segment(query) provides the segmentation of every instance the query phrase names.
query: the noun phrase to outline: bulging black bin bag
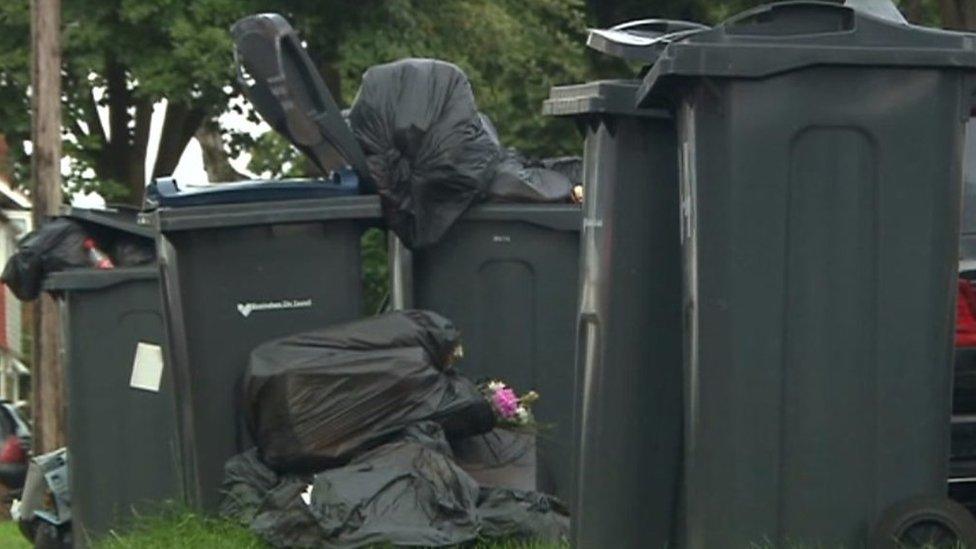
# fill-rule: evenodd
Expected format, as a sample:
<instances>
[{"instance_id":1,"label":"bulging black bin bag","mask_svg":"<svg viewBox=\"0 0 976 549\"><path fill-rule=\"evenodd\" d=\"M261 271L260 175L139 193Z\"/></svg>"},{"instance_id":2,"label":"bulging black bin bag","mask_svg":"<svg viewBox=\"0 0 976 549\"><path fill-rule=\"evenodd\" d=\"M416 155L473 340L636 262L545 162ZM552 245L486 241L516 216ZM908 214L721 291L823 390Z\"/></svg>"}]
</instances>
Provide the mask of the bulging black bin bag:
<instances>
[{"instance_id":1,"label":"bulging black bin bag","mask_svg":"<svg viewBox=\"0 0 976 549\"><path fill-rule=\"evenodd\" d=\"M378 188L387 222L408 247L421 248L435 243L472 204L485 198L500 158L500 151L486 129L479 115L470 83L461 69L450 63L428 59L406 59L370 68L364 75L361 87L351 109L349 120L354 133L367 158L370 173Z\"/></svg>"},{"instance_id":2,"label":"bulging black bin bag","mask_svg":"<svg viewBox=\"0 0 976 549\"><path fill-rule=\"evenodd\" d=\"M489 405L475 384L458 374L451 363L460 342L459 331L445 318L427 311L400 311L274 340L253 350L244 385L248 425L265 463L282 472L314 472L344 464L361 452L385 443L416 422L432 420L441 424L449 437L461 437L488 432L495 422Z\"/></svg>"},{"instance_id":3,"label":"bulging black bin bag","mask_svg":"<svg viewBox=\"0 0 976 549\"><path fill-rule=\"evenodd\" d=\"M23 237L17 244L17 251L8 261L0 278L11 290L17 298L23 301L31 301L37 298L41 291L44 279L48 274L67 269L89 267L91 263L83 243L89 236L77 222L57 217Z\"/></svg>"}]
</instances>

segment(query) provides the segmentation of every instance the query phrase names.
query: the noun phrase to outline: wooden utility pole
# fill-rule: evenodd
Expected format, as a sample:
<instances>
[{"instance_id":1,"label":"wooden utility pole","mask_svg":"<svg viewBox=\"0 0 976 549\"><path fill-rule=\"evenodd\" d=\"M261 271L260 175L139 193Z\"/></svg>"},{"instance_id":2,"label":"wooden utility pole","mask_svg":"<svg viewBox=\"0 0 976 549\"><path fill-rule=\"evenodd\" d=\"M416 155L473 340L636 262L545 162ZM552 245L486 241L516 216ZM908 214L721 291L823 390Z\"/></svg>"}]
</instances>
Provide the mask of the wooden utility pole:
<instances>
[{"instance_id":1,"label":"wooden utility pole","mask_svg":"<svg viewBox=\"0 0 976 549\"><path fill-rule=\"evenodd\" d=\"M61 152L61 50L60 46L61 0L31 0L32 82L31 91L32 119L32 194L34 228L40 227L48 217L57 214L62 203L60 166ZM35 303L33 330L32 371L32 412L34 428L34 444L36 453L54 450L64 445L64 408L60 359L60 322L58 304L45 292Z\"/></svg>"}]
</instances>

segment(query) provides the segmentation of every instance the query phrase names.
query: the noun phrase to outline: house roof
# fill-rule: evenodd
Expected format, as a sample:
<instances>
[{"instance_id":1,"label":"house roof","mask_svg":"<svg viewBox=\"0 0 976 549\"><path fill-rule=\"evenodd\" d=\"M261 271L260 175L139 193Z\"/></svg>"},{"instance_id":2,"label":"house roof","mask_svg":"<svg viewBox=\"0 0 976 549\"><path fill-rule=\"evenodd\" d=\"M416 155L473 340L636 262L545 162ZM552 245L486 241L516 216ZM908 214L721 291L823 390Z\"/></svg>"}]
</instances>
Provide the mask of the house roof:
<instances>
[{"instance_id":1,"label":"house roof","mask_svg":"<svg viewBox=\"0 0 976 549\"><path fill-rule=\"evenodd\" d=\"M14 189L8 180L4 176L0 175L0 208L9 209L30 210L32 205L30 200L22 193Z\"/></svg>"}]
</instances>

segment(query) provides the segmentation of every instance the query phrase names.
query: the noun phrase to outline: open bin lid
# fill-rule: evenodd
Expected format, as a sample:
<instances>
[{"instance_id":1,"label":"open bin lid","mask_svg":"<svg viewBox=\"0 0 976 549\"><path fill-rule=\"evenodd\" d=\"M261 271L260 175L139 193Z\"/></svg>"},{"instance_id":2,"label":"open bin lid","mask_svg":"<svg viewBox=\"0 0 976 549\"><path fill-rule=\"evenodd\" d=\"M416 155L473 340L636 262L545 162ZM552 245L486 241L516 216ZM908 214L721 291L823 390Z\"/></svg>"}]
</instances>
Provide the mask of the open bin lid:
<instances>
[{"instance_id":1,"label":"open bin lid","mask_svg":"<svg viewBox=\"0 0 976 549\"><path fill-rule=\"evenodd\" d=\"M159 178L148 186L146 192L145 205L147 210L159 208L176 208L226 204L315 199L349 196L359 194L358 178L349 169L333 173L333 178L325 180L313 180L293 179L273 181L259 180L198 186L182 185L173 178Z\"/></svg>"},{"instance_id":2,"label":"open bin lid","mask_svg":"<svg viewBox=\"0 0 976 549\"><path fill-rule=\"evenodd\" d=\"M640 105L651 104L657 92L665 91L676 79L692 77L761 78L814 66L830 65L867 66L940 67L950 69L973 69L976 65L976 37L972 34L916 27L855 7L825 2L799 1L764 5L737 15L712 29L692 34L670 44L647 74L637 95Z\"/></svg>"},{"instance_id":3,"label":"open bin lid","mask_svg":"<svg viewBox=\"0 0 976 549\"><path fill-rule=\"evenodd\" d=\"M139 211L134 208L119 206L112 206L102 209L91 209L66 206L61 209L61 216L77 221L86 226L94 226L116 232L121 232L148 239L153 239L155 235L151 228L139 224L138 219Z\"/></svg>"},{"instance_id":4,"label":"open bin lid","mask_svg":"<svg viewBox=\"0 0 976 549\"><path fill-rule=\"evenodd\" d=\"M283 17L277 14L270 13L249 16L237 21L231 28L238 68L238 82L255 108L272 128L287 138L326 174L340 170L348 165L355 172L366 191L373 191L365 155L295 31Z\"/></svg>"},{"instance_id":5,"label":"open bin lid","mask_svg":"<svg viewBox=\"0 0 976 549\"><path fill-rule=\"evenodd\" d=\"M586 45L592 49L611 56L627 60L640 61L650 64L654 63L667 45L671 42L708 29L708 26L698 23L685 21L661 19L641 19L620 24L608 29L590 29Z\"/></svg>"}]
</instances>

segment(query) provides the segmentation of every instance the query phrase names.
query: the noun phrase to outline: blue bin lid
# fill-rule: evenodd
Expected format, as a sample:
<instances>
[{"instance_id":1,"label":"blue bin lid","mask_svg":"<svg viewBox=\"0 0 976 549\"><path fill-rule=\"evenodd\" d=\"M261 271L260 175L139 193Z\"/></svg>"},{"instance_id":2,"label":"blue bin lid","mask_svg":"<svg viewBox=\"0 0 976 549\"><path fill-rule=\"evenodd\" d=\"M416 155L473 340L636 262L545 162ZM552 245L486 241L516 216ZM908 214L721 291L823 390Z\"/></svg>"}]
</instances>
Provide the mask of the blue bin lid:
<instances>
[{"instance_id":1,"label":"blue bin lid","mask_svg":"<svg viewBox=\"0 0 976 549\"><path fill-rule=\"evenodd\" d=\"M270 181L260 180L197 186L180 185L173 177L157 179L147 187L145 202L146 210L161 208L179 208L211 205L317 199L356 195L360 192L358 178L353 171L346 169L334 173L332 179L294 179Z\"/></svg>"}]
</instances>

